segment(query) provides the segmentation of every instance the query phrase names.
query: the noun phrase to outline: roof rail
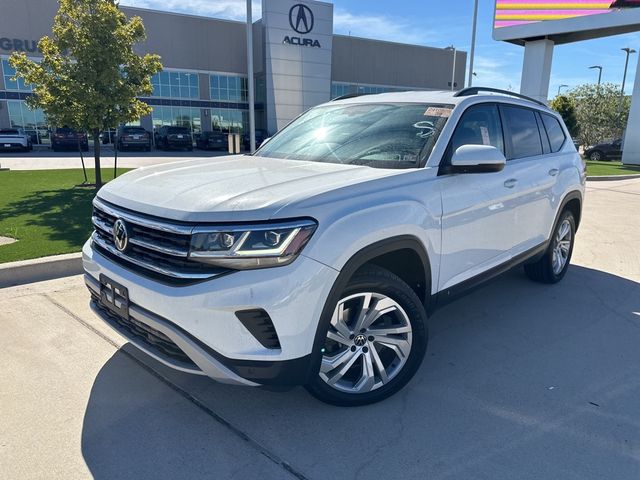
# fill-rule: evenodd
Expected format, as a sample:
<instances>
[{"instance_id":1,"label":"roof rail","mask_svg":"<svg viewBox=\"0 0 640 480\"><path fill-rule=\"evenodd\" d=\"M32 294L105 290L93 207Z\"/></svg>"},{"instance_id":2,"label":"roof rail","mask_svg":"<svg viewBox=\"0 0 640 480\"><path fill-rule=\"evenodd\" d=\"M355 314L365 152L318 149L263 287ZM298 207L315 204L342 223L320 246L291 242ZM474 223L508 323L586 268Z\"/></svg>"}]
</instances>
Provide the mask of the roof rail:
<instances>
[{"instance_id":1,"label":"roof rail","mask_svg":"<svg viewBox=\"0 0 640 480\"><path fill-rule=\"evenodd\" d=\"M331 101L336 101L341 100L358 97L366 95L370 95L370 93L350 93L344 95L333 98Z\"/></svg>"},{"instance_id":2,"label":"roof rail","mask_svg":"<svg viewBox=\"0 0 640 480\"><path fill-rule=\"evenodd\" d=\"M548 108L548 105L543 102L524 95L505 90L487 87L467 87L455 93L453 97L460 97L476 95L480 92L484 92L497 93L522 99L527 100Z\"/></svg>"}]
</instances>

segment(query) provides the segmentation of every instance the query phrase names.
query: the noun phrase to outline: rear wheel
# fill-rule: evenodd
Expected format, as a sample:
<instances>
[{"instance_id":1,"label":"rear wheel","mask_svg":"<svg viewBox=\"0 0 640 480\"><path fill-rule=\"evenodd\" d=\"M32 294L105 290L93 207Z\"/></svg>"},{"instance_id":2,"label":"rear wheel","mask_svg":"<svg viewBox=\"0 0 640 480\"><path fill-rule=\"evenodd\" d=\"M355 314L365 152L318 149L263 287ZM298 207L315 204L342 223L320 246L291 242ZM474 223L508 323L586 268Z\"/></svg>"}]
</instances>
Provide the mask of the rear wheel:
<instances>
[{"instance_id":1,"label":"rear wheel","mask_svg":"<svg viewBox=\"0 0 640 480\"><path fill-rule=\"evenodd\" d=\"M571 211L567 210L562 213L554 231L554 232L544 256L534 263L525 265L525 272L531 279L538 282L551 284L559 282L564 276L569 266L574 244L575 234L576 229L574 216Z\"/></svg>"},{"instance_id":2,"label":"rear wheel","mask_svg":"<svg viewBox=\"0 0 640 480\"><path fill-rule=\"evenodd\" d=\"M605 160L605 157L603 153L597 150L592 152L589 155L589 159L593 161L600 161Z\"/></svg>"},{"instance_id":3,"label":"rear wheel","mask_svg":"<svg viewBox=\"0 0 640 480\"><path fill-rule=\"evenodd\" d=\"M373 266L358 271L349 282L334 308L329 324L324 326L326 330L323 343L314 354L316 372L306 387L309 392L323 402L341 406L358 406L377 402L387 398L403 388L414 375L421 363L426 350L427 340L426 313L422 304L412 289L396 275L384 269Z\"/></svg>"}]
</instances>

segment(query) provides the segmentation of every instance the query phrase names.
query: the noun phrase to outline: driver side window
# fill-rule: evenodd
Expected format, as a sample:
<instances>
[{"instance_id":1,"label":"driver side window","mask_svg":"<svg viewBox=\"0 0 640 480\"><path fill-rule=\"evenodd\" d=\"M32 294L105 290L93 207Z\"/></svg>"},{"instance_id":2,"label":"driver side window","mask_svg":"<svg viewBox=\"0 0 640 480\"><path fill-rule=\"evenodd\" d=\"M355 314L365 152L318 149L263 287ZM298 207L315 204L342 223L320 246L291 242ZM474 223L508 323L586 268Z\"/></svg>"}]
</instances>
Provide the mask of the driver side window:
<instances>
[{"instance_id":1,"label":"driver side window","mask_svg":"<svg viewBox=\"0 0 640 480\"><path fill-rule=\"evenodd\" d=\"M496 104L481 104L472 106L465 111L462 116L451 139L448 155L448 161L457 148L464 145L490 145L495 147L504 154L505 152L502 128L500 117Z\"/></svg>"}]
</instances>

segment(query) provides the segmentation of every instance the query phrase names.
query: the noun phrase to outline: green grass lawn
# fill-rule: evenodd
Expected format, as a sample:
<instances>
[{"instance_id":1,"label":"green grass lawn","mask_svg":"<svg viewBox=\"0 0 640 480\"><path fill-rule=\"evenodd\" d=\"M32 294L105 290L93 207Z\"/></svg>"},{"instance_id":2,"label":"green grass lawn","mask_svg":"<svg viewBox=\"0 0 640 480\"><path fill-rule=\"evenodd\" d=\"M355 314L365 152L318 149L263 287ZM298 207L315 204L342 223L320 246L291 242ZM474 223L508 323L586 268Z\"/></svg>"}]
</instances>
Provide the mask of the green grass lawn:
<instances>
[{"instance_id":1,"label":"green grass lawn","mask_svg":"<svg viewBox=\"0 0 640 480\"><path fill-rule=\"evenodd\" d=\"M8 171L0 172L0 235L16 238L18 242L0 246L0 263L36 258L49 255L62 254L80 251L83 244L91 233L91 204L96 188L80 186L84 179L81 169L68 170L18 171ZM113 169L103 169L103 181L111 180L113 173ZM94 170L89 168L87 172L90 182L94 181ZM119 170L118 174L125 173L126 169Z\"/></svg>"},{"instance_id":2,"label":"green grass lawn","mask_svg":"<svg viewBox=\"0 0 640 480\"><path fill-rule=\"evenodd\" d=\"M593 161L587 160L587 175L592 176L619 175L640 174L640 166L636 166L624 165L620 162L610 161Z\"/></svg>"}]
</instances>

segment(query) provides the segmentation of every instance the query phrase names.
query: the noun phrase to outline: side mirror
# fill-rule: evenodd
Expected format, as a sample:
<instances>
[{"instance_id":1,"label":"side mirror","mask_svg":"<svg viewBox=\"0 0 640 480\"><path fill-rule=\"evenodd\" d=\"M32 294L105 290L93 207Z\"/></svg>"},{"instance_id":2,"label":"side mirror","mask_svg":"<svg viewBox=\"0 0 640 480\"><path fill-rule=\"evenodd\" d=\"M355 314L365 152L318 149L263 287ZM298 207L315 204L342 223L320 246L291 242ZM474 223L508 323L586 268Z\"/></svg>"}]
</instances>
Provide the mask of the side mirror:
<instances>
[{"instance_id":1,"label":"side mirror","mask_svg":"<svg viewBox=\"0 0 640 480\"><path fill-rule=\"evenodd\" d=\"M456 149L451 159L451 163L448 173L485 173L498 172L503 170L506 163L506 159L502 152L493 146L485 145L464 145Z\"/></svg>"}]
</instances>

